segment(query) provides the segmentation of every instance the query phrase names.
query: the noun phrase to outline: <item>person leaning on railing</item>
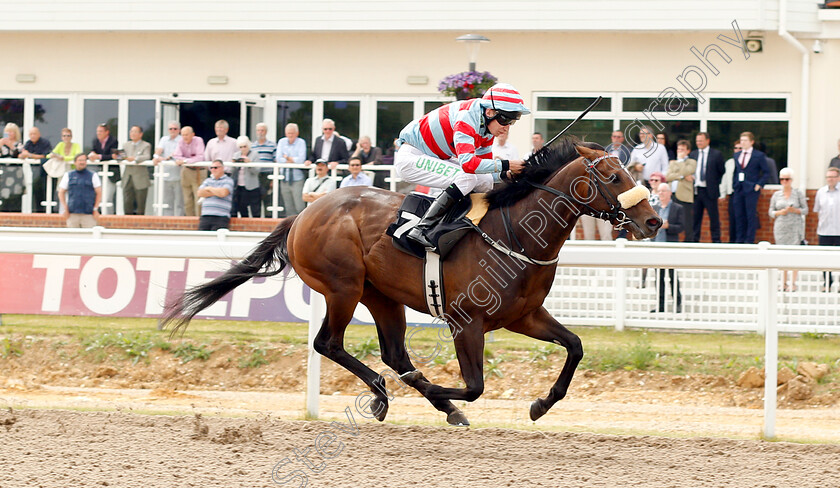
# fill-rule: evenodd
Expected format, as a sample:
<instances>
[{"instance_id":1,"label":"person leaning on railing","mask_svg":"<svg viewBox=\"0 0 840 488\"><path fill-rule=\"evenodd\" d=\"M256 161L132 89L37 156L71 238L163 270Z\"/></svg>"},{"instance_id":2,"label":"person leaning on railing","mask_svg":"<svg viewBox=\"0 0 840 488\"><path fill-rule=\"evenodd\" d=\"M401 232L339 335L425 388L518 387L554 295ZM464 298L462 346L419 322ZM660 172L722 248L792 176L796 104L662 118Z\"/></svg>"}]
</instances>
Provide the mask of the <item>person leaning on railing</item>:
<instances>
[{"instance_id":1,"label":"person leaning on railing","mask_svg":"<svg viewBox=\"0 0 840 488\"><path fill-rule=\"evenodd\" d=\"M24 145L24 149L19 156L22 159L39 159L41 164L37 168L33 168L33 211L38 212L44 212L44 207L39 203L46 200L46 182L47 174L43 166L46 161L52 147L49 141L41 137L41 131L36 127L32 127L29 131L29 139Z\"/></svg>"},{"instance_id":2,"label":"person leaning on railing","mask_svg":"<svg viewBox=\"0 0 840 488\"><path fill-rule=\"evenodd\" d=\"M124 144L125 158L125 169L122 179L123 183L124 215L144 215L145 211L148 189L151 185L149 166L142 166L138 164L148 161L151 157L151 145L142 139L143 131L141 127L135 125L131 127L129 134L130 140ZM114 168L114 171L119 171L119 168Z\"/></svg>"},{"instance_id":3,"label":"person leaning on railing","mask_svg":"<svg viewBox=\"0 0 840 488\"><path fill-rule=\"evenodd\" d=\"M3 173L0 177L0 211L5 212L20 212L22 208L22 197L25 191L25 184L22 165L6 165L1 168ZM23 150L23 145L21 141L21 133L19 127L13 123L9 123L5 125L3 137L0 141L0 158L17 158Z\"/></svg>"},{"instance_id":4,"label":"person leaning on railing","mask_svg":"<svg viewBox=\"0 0 840 488\"><path fill-rule=\"evenodd\" d=\"M203 140L200 136L196 136L191 126L184 126L181 130L182 139L179 143L173 155L173 159L181 169L181 185L186 216L199 216L198 191L199 187L207 176L207 170L200 167L186 166L186 164L203 161L205 148Z\"/></svg>"},{"instance_id":5,"label":"person leaning on railing","mask_svg":"<svg viewBox=\"0 0 840 488\"><path fill-rule=\"evenodd\" d=\"M170 166L168 165L161 168L165 175L163 178L163 199L162 203L167 205L162 214L166 216L184 216L183 192L181 188L181 169L176 166ZM173 155L182 139L180 135L181 128L179 122L171 120L168 124L168 134L161 137L155 150L153 162L156 167L163 161L174 162Z\"/></svg>"},{"instance_id":6,"label":"person leaning on railing","mask_svg":"<svg viewBox=\"0 0 840 488\"><path fill-rule=\"evenodd\" d=\"M231 211L231 217L239 216L260 218L260 191L259 180L260 168L236 166L231 173L234 183L233 205ZM255 161L259 157L258 153L251 148L251 142L249 138L243 135L237 139L237 150L233 155L233 162L246 163Z\"/></svg>"},{"instance_id":7,"label":"person leaning on railing","mask_svg":"<svg viewBox=\"0 0 840 488\"><path fill-rule=\"evenodd\" d=\"M779 179L783 190L776 191L771 198L769 209L769 217L774 220L773 230L776 245L801 245L804 240L804 217L808 211L806 197L804 193L792 186L793 171L789 168L783 168L779 173ZM787 280L787 270L783 270L783 291L796 291L797 285L797 270L792 270L792 279L789 286Z\"/></svg>"}]
</instances>

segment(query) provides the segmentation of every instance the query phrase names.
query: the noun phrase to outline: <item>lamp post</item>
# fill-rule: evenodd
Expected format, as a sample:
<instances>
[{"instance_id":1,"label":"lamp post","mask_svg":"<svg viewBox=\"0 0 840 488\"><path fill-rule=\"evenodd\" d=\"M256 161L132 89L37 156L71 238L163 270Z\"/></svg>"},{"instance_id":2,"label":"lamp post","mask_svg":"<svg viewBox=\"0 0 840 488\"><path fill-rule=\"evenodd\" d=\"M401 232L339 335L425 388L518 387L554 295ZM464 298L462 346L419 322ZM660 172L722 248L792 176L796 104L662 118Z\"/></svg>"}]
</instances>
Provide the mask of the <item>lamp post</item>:
<instances>
[{"instance_id":1,"label":"lamp post","mask_svg":"<svg viewBox=\"0 0 840 488\"><path fill-rule=\"evenodd\" d=\"M469 71L476 71L476 63L481 42L482 43L490 42L490 39L484 36L476 34L467 34L456 38L456 42L463 42L466 44L469 58Z\"/></svg>"}]
</instances>

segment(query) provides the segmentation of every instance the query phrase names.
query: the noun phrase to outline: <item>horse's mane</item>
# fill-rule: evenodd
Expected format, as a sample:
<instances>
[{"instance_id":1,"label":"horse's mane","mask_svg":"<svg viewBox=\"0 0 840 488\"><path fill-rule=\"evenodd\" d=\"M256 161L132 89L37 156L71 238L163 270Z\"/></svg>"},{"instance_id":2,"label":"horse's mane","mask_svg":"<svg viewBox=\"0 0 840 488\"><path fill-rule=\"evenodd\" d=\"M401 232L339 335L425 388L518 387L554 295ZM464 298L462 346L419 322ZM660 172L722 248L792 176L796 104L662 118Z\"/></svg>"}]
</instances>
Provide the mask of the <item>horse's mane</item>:
<instances>
[{"instance_id":1,"label":"horse's mane","mask_svg":"<svg viewBox=\"0 0 840 488\"><path fill-rule=\"evenodd\" d=\"M489 204L489 209L511 206L531 193L535 189L527 182L543 183L558 170L568 163L577 159L579 155L574 147L578 145L597 150L603 150L603 147L595 143L585 142L574 136L560 136L550 147L547 146L527 158L525 170L518 175L516 182L508 183L501 187L488 192L485 197Z\"/></svg>"}]
</instances>

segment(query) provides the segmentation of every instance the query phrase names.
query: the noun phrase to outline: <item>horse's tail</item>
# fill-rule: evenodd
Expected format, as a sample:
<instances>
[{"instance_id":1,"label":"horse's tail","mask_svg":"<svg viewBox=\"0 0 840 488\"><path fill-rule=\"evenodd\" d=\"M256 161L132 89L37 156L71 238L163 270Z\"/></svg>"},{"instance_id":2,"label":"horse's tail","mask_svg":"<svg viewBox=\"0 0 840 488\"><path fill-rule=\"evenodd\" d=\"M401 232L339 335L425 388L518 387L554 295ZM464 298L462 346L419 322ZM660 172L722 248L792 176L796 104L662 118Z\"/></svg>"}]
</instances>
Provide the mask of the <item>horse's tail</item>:
<instances>
[{"instance_id":1,"label":"horse's tail","mask_svg":"<svg viewBox=\"0 0 840 488\"><path fill-rule=\"evenodd\" d=\"M196 314L214 303L236 287L255 277L271 277L281 273L289 262L287 242L289 232L297 215L282 220L268 237L262 241L252 253L243 260L233 266L222 275L206 283L193 287L186 291L178 298L166 305L160 328L164 328L174 322L173 334L179 329L186 326Z\"/></svg>"}]
</instances>

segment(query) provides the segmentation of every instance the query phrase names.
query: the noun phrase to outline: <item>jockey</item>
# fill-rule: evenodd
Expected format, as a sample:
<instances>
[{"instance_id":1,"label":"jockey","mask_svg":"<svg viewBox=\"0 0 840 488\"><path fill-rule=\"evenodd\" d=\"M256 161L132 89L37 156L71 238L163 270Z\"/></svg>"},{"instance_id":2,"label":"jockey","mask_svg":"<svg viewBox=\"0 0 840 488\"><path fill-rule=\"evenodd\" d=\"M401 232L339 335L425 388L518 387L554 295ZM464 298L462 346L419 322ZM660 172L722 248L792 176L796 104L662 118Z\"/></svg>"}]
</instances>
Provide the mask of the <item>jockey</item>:
<instances>
[{"instance_id":1,"label":"jockey","mask_svg":"<svg viewBox=\"0 0 840 488\"><path fill-rule=\"evenodd\" d=\"M494 183L520 173L525 166L522 160L501 160L492 158L492 145L495 137L508 132L511 126L524 114L530 113L518 91L509 84L497 83L486 92L482 98L455 102L440 107L407 125L401 132L399 138L401 145L396 155L394 163L397 174L405 181L435 188L445 189L432 204L421 220L408 234L409 239L428 248L434 247L425 235L428 230L434 227L455 204L472 191L486 192L492 189Z\"/></svg>"}]
</instances>

